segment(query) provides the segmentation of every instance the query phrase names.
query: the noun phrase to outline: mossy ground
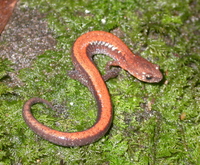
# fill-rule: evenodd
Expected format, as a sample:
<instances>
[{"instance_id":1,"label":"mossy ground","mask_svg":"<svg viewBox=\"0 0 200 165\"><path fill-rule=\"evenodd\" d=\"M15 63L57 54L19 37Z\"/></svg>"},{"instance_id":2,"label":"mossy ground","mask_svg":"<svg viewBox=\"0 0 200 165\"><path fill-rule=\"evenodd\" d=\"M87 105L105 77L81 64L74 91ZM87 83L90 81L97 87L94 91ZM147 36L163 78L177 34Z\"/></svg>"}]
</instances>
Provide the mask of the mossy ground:
<instances>
[{"instance_id":1,"label":"mossy ground","mask_svg":"<svg viewBox=\"0 0 200 165\"><path fill-rule=\"evenodd\" d=\"M28 6L37 9L46 14L49 26L54 32L57 43L57 50L50 50L38 56L31 67L20 70L19 77L25 85L15 88L6 87L6 72L13 72L8 67L8 61L0 61L0 75L1 81L0 90L0 164L89 164L139 164L200 164L200 83L199 79L200 71L200 46L199 33L200 25L199 16L200 6L199 1L179 0L159 0L155 1L139 0L116 1L112 0L91 1L93 0L75 1L68 0L64 1L40 0L34 1L25 0L21 2L21 8ZM108 81L107 85L112 99L114 114L113 124L108 134L96 142L87 146L70 148L58 146L48 142L33 133L25 124L21 114L23 103L31 97L40 97L51 101L55 106L55 112L40 104L33 107L33 112L37 119L49 126L62 131L80 131L89 127L94 123L97 109L94 99L88 89L77 81L69 78L65 72L73 68L70 54L72 45L76 38L82 34L92 30L99 30L122 33L122 39L133 51L154 63L160 65L164 78L160 84L148 84L137 80L123 70L117 78ZM95 61L102 72L105 65L109 58L97 54Z\"/></svg>"}]
</instances>

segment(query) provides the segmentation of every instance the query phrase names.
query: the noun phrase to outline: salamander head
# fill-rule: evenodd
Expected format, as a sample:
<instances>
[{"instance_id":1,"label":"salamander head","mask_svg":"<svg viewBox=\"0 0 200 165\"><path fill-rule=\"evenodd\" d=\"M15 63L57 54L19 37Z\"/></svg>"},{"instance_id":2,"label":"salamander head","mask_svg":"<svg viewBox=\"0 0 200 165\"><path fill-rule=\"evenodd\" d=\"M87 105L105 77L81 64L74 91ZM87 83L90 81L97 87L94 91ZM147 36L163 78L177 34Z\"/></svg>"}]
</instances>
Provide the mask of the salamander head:
<instances>
[{"instance_id":1,"label":"salamander head","mask_svg":"<svg viewBox=\"0 0 200 165\"><path fill-rule=\"evenodd\" d=\"M139 56L134 56L134 59L132 60L130 60L134 62L131 63L130 61L127 63L128 66L126 70L131 74L140 80L145 82L154 83L160 82L162 80L163 76L159 69L159 66L155 64L150 63L150 62L143 58Z\"/></svg>"}]
</instances>

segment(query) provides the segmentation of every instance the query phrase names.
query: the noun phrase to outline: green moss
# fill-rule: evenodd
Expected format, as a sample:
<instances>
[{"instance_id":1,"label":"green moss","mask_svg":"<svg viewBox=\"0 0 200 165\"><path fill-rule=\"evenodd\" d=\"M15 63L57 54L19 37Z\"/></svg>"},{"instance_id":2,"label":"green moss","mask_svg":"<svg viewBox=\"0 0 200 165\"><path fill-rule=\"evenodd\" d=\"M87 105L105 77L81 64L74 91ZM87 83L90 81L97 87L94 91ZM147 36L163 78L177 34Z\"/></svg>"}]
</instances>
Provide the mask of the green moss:
<instances>
[{"instance_id":1,"label":"green moss","mask_svg":"<svg viewBox=\"0 0 200 165\"><path fill-rule=\"evenodd\" d=\"M10 61L6 60L4 60L0 58L0 96L4 94L12 92L12 89L10 88L4 83L2 81L6 79L8 75L8 72L12 70L11 69L9 66L11 65Z\"/></svg>"},{"instance_id":2,"label":"green moss","mask_svg":"<svg viewBox=\"0 0 200 165\"><path fill-rule=\"evenodd\" d=\"M25 85L14 90L15 95L11 96L5 95L5 99L1 100L0 107L0 137L0 161L5 164L14 164L18 163L31 164L128 164L200 164L199 152L200 108L200 84L199 80L200 70L199 42L200 24L198 20L198 13L200 6L197 1L161 0L156 1L136 0L116 1L112 0L94 1L89 0L83 1L62 1L40 0L34 1L24 0L20 3L37 9L46 14L49 26L55 33L57 41L57 50L47 51L36 59L31 67L20 70L19 77ZM48 109L43 105L34 105L33 112L38 120L58 130L66 131L80 131L89 127L94 123L97 109L94 99L86 87L66 75L66 71L73 68L70 53L72 45L76 38L87 31L98 30L111 31L117 27L126 34L123 39L131 49L152 62L159 64L164 75L164 80L158 84L149 84L138 81L123 70L118 77L106 82L113 102L114 116L113 124L108 134L98 141L90 145L82 147L68 148L55 145L44 140L37 136L27 127L22 118L21 111L24 102L31 97L40 97L51 101L55 106L55 111ZM98 56L94 59L102 73L104 73L104 67L109 58L102 56ZM0 88L0 93L4 94L10 91L4 83L4 88ZM5 69L1 68L0 79L5 76Z\"/></svg>"}]
</instances>

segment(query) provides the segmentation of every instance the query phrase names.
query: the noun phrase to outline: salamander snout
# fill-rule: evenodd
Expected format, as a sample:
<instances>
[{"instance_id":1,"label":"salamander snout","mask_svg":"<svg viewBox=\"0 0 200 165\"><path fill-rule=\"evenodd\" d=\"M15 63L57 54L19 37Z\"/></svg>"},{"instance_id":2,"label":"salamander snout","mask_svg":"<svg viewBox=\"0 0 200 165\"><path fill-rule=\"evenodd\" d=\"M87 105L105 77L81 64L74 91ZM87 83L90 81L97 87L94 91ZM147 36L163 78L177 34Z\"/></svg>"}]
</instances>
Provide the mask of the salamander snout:
<instances>
[{"instance_id":1,"label":"salamander snout","mask_svg":"<svg viewBox=\"0 0 200 165\"><path fill-rule=\"evenodd\" d=\"M142 74L142 79L140 80L151 83L156 83L161 81L163 77L162 74L155 74L157 75L150 73L146 73Z\"/></svg>"},{"instance_id":2,"label":"salamander snout","mask_svg":"<svg viewBox=\"0 0 200 165\"><path fill-rule=\"evenodd\" d=\"M150 62L143 58L139 56L134 56L134 59L131 60L135 62L127 63L127 65L126 70L131 74L140 80L145 82L152 83L157 83L161 81L163 77L162 73L160 71L160 67L158 65L150 63Z\"/></svg>"},{"instance_id":3,"label":"salamander snout","mask_svg":"<svg viewBox=\"0 0 200 165\"><path fill-rule=\"evenodd\" d=\"M156 83L161 81L163 77L162 73L160 72L160 68L159 66L155 64L151 64L150 66L152 67L149 67L147 72L144 72L144 71L141 73L142 81L153 83Z\"/></svg>"}]
</instances>

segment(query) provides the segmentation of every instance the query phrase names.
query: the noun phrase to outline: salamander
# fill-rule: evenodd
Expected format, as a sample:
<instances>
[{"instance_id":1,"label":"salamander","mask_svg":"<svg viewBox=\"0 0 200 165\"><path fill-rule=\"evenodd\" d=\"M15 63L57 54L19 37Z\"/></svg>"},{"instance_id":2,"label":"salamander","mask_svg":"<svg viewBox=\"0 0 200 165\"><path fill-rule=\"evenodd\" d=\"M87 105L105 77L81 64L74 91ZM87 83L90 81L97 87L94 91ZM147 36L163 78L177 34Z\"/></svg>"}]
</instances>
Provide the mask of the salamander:
<instances>
[{"instance_id":1,"label":"salamander","mask_svg":"<svg viewBox=\"0 0 200 165\"><path fill-rule=\"evenodd\" d=\"M123 41L114 35L110 33L102 31L91 31L80 36L75 42L72 49L72 59L75 69L69 72L68 75L72 78L78 80L90 90L96 100L98 108L97 118L95 124L89 128L83 131L77 132L63 132L52 129L46 126L41 123L32 115L31 110L31 105L38 103L42 103L46 104L51 107L52 107L51 103L43 99L39 98L32 98L26 102L23 107L23 117L27 125L37 134L43 138L49 141L58 145L65 146L81 146L89 144L94 142L101 138L107 132L110 127L112 120L113 113L112 110L112 106L110 97L105 81L118 75L119 71L116 66L118 66L125 70L138 79L142 81L152 83L156 83L161 81L163 77L158 65L151 63L145 59L139 56L132 53L131 51ZM114 60L107 63L106 69L106 73L103 77L96 67L92 59L94 54L103 54L107 55Z\"/></svg>"}]
</instances>

